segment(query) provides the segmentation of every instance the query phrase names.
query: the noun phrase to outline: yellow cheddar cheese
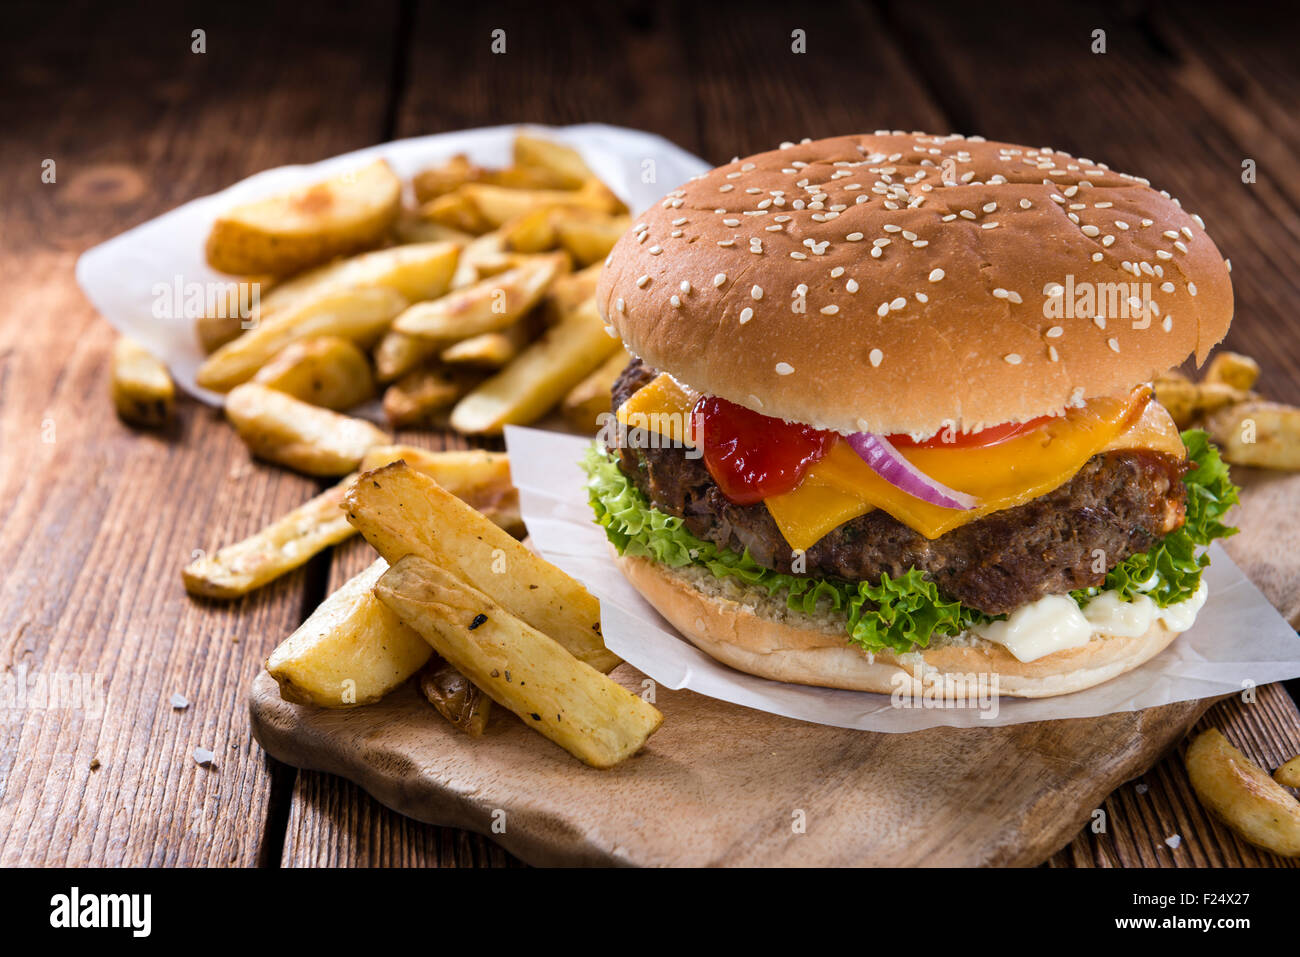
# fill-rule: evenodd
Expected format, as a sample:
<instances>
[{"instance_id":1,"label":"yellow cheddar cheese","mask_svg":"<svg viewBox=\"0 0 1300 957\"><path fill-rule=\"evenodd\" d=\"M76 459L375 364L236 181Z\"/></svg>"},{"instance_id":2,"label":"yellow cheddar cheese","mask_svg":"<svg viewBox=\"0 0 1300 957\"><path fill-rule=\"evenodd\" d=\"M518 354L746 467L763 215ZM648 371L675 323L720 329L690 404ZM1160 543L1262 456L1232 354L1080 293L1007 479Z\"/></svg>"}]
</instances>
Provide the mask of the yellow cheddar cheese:
<instances>
[{"instance_id":1,"label":"yellow cheddar cheese","mask_svg":"<svg viewBox=\"0 0 1300 957\"><path fill-rule=\"evenodd\" d=\"M837 442L826 456L808 470L798 488L766 499L765 504L791 548L806 550L839 525L878 507L931 540L995 511L1015 507L1047 493L1069 481L1092 455L1115 449L1150 449L1181 458L1186 452L1169 413L1139 392L1131 396L1097 398L1022 435L987 447L901 448L900 453L922 472L945 485L973 496L981 504L969 510L943 508L918 499L884 480L861 459L846 442ZM619 421L668 435L673 423L684 422L698 395L663 374L633 395L618 411ZM1144 402L1141 414L1134 416L1134 403Z\"/></svg>"}]
</instances>

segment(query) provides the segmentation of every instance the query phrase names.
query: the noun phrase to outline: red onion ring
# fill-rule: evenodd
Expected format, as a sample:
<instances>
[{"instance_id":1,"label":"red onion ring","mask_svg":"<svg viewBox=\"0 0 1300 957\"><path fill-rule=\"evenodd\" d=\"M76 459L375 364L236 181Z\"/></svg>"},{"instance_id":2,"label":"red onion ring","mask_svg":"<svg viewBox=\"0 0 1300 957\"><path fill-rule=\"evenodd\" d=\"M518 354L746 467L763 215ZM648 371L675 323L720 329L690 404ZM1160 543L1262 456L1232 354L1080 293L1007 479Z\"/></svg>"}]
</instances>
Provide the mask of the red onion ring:
<instances>
[{"instance_id":1,"label":"red onion ring","mask_svg":"<svg viewBox=\"0 0 1300 957\"><path fill-rule=\"evenodd\" d=\"M846 436L846 440L863 461L884 480L905 492L928 503L945 508L969 510L977 507L979 503L973 496L953 489L927 476L901 455L893 445L884 437L870 433L861 432Z\"/></svg>"}]
</instances>

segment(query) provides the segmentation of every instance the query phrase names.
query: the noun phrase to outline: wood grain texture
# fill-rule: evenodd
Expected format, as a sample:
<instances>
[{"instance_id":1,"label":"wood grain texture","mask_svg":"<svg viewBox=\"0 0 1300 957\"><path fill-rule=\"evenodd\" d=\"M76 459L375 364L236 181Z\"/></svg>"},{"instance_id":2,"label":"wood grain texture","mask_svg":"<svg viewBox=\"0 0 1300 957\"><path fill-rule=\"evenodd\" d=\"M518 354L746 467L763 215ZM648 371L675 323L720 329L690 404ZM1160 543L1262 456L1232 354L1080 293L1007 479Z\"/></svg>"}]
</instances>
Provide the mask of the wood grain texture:
<instances>
[{"instance_id":1,"label":"wood grain texture","mask_svg":"<svg viewBox=\"0 0 1300 957\"><path fill-rule=\"evenodd\" d=\"M249 700L254 736L270 754L295 766L343 775L407 817L484 832L528 863L543 865L737 866L1020 866L1037 864L1070 839L1090 812L1113 788L1148 766L1201 715L1209 702L1189 702L1083 721L1048 722L989 729L935 729L903 735L874 734L798 722L681 691L658 690L656 703L666 718L643 751L616 768L602 772L586 768L507 713L495 713L482 739L470 739L435 713L409 684L377 704L347 712L287 704L270 675L260 675ZM641 689L642 673L624 664L612 676L630 690Z\"/></svg>"},{"instance_id":2,"label":"wood grain texture","mask_svg":"<svg viewBox=\"0 0 1300 957\"><path fill-rule=\"evenodd\" d=\"M406 821L343 780L268 763L248 738L241 702L260 660L366 552L354 542L235 606L196 604L182 594L178 572L193 550L230 542L309 496L311 482L248 461L217 415L183 401L177 426L158 437L129 432L111 416L104 372L111 334L76 292L71 269L79 251L179 203L277 163L313 160L388 138L497 122L612 122L656 131L715 162L790 138L881 127L954 129L1059 146L1149 176L1200 212L1233 264L1239 311L1227 344L1259 357L1270 396L1300 402L1298 123L1292 106L1300 89L1300 66L1278 16L1200 4L1105 13L1083 4L1026 7L994 17L954 2L922 9L889 0L767 11L748 5L651 0L579 10L543 5L437 7L392 1L334 4L305 15L267 5L191 7L155 1L120 10L89 4L8 3L0 13L0 119L7 133L0 169L6 187L0 251L0 529L0 675L97 674L105 709L0 711L0 863L479 864L508 860L488 839ZM1263 863L1215 824L1203 826L1174 754L1147 775L1146 804L1117 805L1104 846L1085 834L1053 863ZM1225 702L1209 713L1233 741L1257 757L1296 751L1300 719L1280 688L1265 688L1254 705ZM1295 579L1285 569L1292 542L1268 514L1292 506L1282 477L1261 526L1279 557L1242 556L1240 538L1227 546L1289 614L1296 614ZM204 772L190 757L196 744L218 750L216 769ZM509 54L492 56L487 37L497 27L508 29ZM1087 53L1092 28L1109 30L1109 53ZM1259 183L1240 183L1242 158L1259 161ZM792 28L807 30L808 54L790 52ZM58 162L58 184L39 182L44 158ZM207 30L207 54L190 53L192 29ZM195 701L184 713L164 705L175 690ZM1174 825L1184 848L1171 853L1162 843Z\"/></svg>"},{"instance_id":3,"label":"wood grain texture","mask_svg":"<svg viewBox=\"0 0 1300 957\"><path fill-rule=\"evenodd\" d=\"M182 401L176 426L158 436L132 432L117 421L108 400L107 356L113 333L84 302L73 280L75 253L134 224L266 166L319 157L362 145L376 137L385 89L366 77L383 75L391 24L372 6L363 26L298 24L268 9L250 32L237 11L213 9L197 24L187 11L160 4L142 24L107 7L83 6L6 8L6 36L27 38L24 58L3 58L7 142L0 168L7 190L2 263L6 306L0 328L0 629L0 668L5 676L84 675L103 691L101 709L0 709L0 865L250 865L258 861L272 788L265 758L250 739L241 703L264 655L303 616L305 572L299 571L252 597L226 606L193 602L183 592L179 572L196 548L210 549L243 536L315 493L314 482L253 463L216 411ZM300 96L309 88L336 111L327 123ZM190 53L190 31L198 25L208 30L208 53ZM217 753L212 767L200 767L191 755L197 746ZM42 159L56 160L57 182L41 183ZM297 35L305 47L284 61L285 38ZM185 711L167 704L174 692L192 701ZM84 82L72 82L63 68L76 63Z\"/></svg>"}]
</instances>

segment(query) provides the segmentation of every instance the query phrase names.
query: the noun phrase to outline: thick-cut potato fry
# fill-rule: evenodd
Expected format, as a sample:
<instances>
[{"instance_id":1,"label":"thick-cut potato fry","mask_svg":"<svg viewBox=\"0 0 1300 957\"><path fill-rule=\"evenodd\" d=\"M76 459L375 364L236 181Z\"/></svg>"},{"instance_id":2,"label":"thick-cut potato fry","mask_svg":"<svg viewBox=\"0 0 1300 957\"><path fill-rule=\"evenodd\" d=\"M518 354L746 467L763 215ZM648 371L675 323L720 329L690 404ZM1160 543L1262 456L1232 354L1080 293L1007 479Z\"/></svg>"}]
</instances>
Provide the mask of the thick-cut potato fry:
<instances>
[{"instance_id":1,"label":"thick-cut potato fry","mask_svg":"<svg viewBox=\"0 0 1300 957\"><path fill-rule=\"evenodd\" d=\"M1273 773L1274 780L1287 787L1300 789L1300 755L1292 758L1276 769Z\"/></svg>"},{"instance_id":2,"label":"thick-cut potato fry","mask_svg":"<svg viewBox=\"0 0 1300 957\"><path fill-rule=\"evenodd\" d=\"M613 214L621 212L621 203L599 181L591 180L578 190L538 190L514 189L486 184L468 184L450 196L461 199L474 209L491 228L497 228L539 208L556 207L575 207ZM441 202L449 198L443 197L434 202Z\"/></svg>"},{"instance_id":3,"label":"thick-cut potato fry","mask_svg":"<svg viewBox=\"0 0 1300 957\"><path fill-rule=\"evenodd\" d=\"M566 419L573 427L582 431L596 431L599 427L599 416L611 412L611 391L615 381L630 361L630 355L620 347L612 356L570 390L563 401L561 409Z\"/></svg>"},{"instance_id":4,"label":"thick-cut potato fry","mask_svg":"<svg viewBox=\"0 0 1300 957\"><path fill-rule=\"evenodd\" d=\"M433 414L450 406L470 388L472 381L463 374L436 368L418 368L408 373L385 390L383 398L384 413L389 423L398 428L410 426L428 421Z\"/></svg>"},{"instance_id":5,"label":"thick-cut potato fry","mask_svg":"<svg viewBox=\"0 0 1300 957\"><path fill-rule=\"evenodd\" d=\"M394 564L375 585L375 594L407 625L422 635L440 655L499 704L515 713L527 724L594 768L610 768L638 751L664 718L656 708L572 655L561 644L503 608L489 596L417 554L411 554Z\"/></svg>"},{"instance_id":6,"label":"thick-cut potato fry","mask_svg":"<svg viewBox=\"0 0 1300 957\"><path fill-rule=\"evenodd\" d=\"M454 290L463 288L479 281L484 276L480 272L480 265L486 261L499 259L507 251L503 231L497 230L477 237L463 249L449 287ZM422 298L438 298L432 296Z\"/></svg>"},{"instance_id":7,"label":"thick-cut potato fry","mask_svg":"<svg viewBox=\"0 0 1300 957\"><path fill-rule=\"evenodd\" d=\"M335 336L320 336L296 341L287 346L257 372L252 381L274 388L314 405L340 411L352 408L373 397L376 388L367 356L351 341Z\"/></svg>"},{"instance_id":8,"label":"thick-cut potato fry","mask_svg":"<svg viewBox=\"0 0 1300 957\"><path fill-rule=\"evenodd\" d=\"M1185 759L1189 780L1198 797L1208 810L1246 841L1285 857L1300 857L1300 803L1264 771L1231 745L1219 731L1210 728L1198 736L1188 748Z\"/></svg>"},{"instance_id":9,"label":"thick-cut potato fry","mask_svg":"<svg viewBox=\"0 0 1300 957\"><path fill-rule=\"evenodd\" d=\"M541 417L579 382L619 348L619 341L607 335L593 300L589 301L546 332L502 370L478 386L458 402L451 415L451 425L460 432L474 434L498 434L508 424L528 424Z\"/></svg>"},{"instance_id":10,"label":"thick-cut potato fry","mask_svg":"<svg viewBox=\"0 0 1300 957\"><path fill-rule=\"evenodd\" d=\"M369 165L303 189L236 207L216 219L205 248L210 265L219 271L236 274L270 273L276 275L291 274L340 256L377 246L396 218L400 208L401 182L384 160L377 160Z\"/></svg>"},{"instance_id":11,"label":"thick-cut potato fry","mask_svg":"<svg viewBox=\"0 0 1300 957\"><path fill-rule=\"evenodd\" d=\"M563 645L573 655L606 673L620 662L604 645L600 631L599 602L577 581L537 555L431 479L403 462L363 473L348 492L345 502L349 520L390 564L408 554L416 554L451 571Z\"/></svg>"},{"instance_id":12,"label":"thick-cut potato fry","mask_svg":"<svg viewBox=\"0 0 1300 957\"><path fill-rule=\"evenodd\" d=\"M433 358L444 344L437 341L409 335L389 329L375 348L372 355L377 379L381 382L391 382L412 371L429 359Z\"/></svg>"},{"instance_id":13,"label":"thick-cut potato fry","mask_svg":"<svg viewBox=\"0 0 1300 957\"><path fill-rule=\"evenodd\" d=\"M164 425L172 416L175 392L174 384L165 365L137 342L127 337L119 337L114 344L111 362L111 394L118 415L129 424L146 427L158 427Z\"/></svg>"},{"instance_id":14,"label":"thick-cut potato fry","mask_svg":"<svg viewBox=\"0 0 1300 957\"><path fill-rule=\"evenodd\" d=\"M376 287L324 293L263 318L258 326L219 349L205 360L195 376L200 386L218 391L228 391L237 385L250 379L285 347L298 340L321 336L339 336L365 347L377 340L408 304L407 300L393 288Z\"/></svg>"},{"instance_id":15,"label":"thick-cut potato fry","mask_svg":"<svg viewBox=\"0 0 1300 957\"><path fill-rule=\"evenodd\" d=\"M577 271L557 277L547 294L542 307L543 318L550 324L554 324L592 298L595 293L603 263L597 263Z\"/></svg>"},{"instance_id":16,"label":"thick-cut potato fry","mask_svg":"<svg viewBox=\"0 0 1300 957\"><path fill-rule=\"evenodd\" d=\"M482 450L453 450L433 451L408 445L376 446L366 454L361 466L362 472L376 469L403 459L409 467L433 479L442 487L515 537L521 537L524 531L519 509L518 491L511 482L507 453Z\"/></svg>"},{"instance_id":17,"label":"thick-cut potato fry","mask_svg":"<svg viewBox=\"0 0 1300 957\"><path fill-rule=\"evenodd\" d=\"M407 211L400 216L394 227L394 233L397 241L404 244L434 242L453 242L461 246L467 245L474 239L474 235L437 222L428 221L419 216L417 212Z\"/></svg>"},{"instance_id":18,"label":"thick-cut potato fry","mask_svg":"<svg viewBox=\"0 0 1300 957\"><path fill-rule=\"evenodd\" d=\"M490 369L502 367L514 358L529 342L532 325L526 317L500 331L485 333L462 340L447 347L440 354L441 362L451 365L463 365Z\"/></svg>"},{"instance_id":19,"label":"thick-cut potato fry","mask_svg":"<svg viewBox=\"0 0 1300 957\"><path fill-rule=\"evenodd\" d=\"M441 296L446 292L457 269L460 256L460 244L448 241L432 241L377 250L332 263L310 271L280 284L263 297L261 314L264 319L306 300L328 293L382 287L393 289L410 302Z\"/></svg>"},{"instance_id":20,"label":"thick-cut potato fry","mask_svg":"<svg viewBox=\"0 0 1300 957\"><path fill-rule=\"evenodd\" d=\"M373 586L389 566L380 558L324 600L309 618L274 650L265 663L266 670L277 680L283 700L334 709L374 703L414 675L433 654L428 644L419 634L406 627L373 593Z\"/></svg>"},{"instance_id":21,"label":"thick-cut potato fry","mask_svg":"<svg viewBox=\"0 0 1300 957\"><path fill-rule=\"evenodd\" d=\"M484 215L468 193L470 186L463 186L451 192L441 195L422 204L417 211L418 216L426 221L478 236L489 231L499 224L491 221Z\"/></svg>"},{"instance_id":22,"label":"thick-cut potato fry","mask_svg":"<svg viewBox=\"0 0 1300 957\"><path fill-rule=\"evenodd\" d=\"M186 589L190 594L211 598L228 599L240 597L299 567L324 549L345 540L355 533L341 507L348 487L357 476L353 473L336 485L242 541L223 547L215 555L199 557L183 570L182 575Z\"/></svg>"},{"instance_id":23,"label":"thick-cut potato fry","mask_svg":"<svg viewBox=\"0 0 1300 957\"><path fill-rule=\"evenodd\" d=\"M1239 353L1229 352L1219 352L1211 361L1203 377L1206 383L1221 383L1241 391L1248 391L1252 389L1259 377L1260 367L1254 359Z\"/></svg>"},{"instance_id":24,"label":"thick-cut potato fry","mask_svg":"<svg viewBox=\"0 0 1300 957\"><path fill-rule=\"evenodd\" d=\"M517 167L533 167L546 170L558 177L565 188L576 189L594 178L594 174L578 152L570 147L524 133L519 133L513 142L513 158Z\"/></svg>"},{"instance_id":25,"label":"thick-cut potato fry","mask_svg":"<svg viewBox=\"0 0 1300 957\"><path fill-rule=\"evenodd\" d=\"M1227 460L1233 464L1266 468L1294 470L1300 469L1300 408L1259 400L1233 404L1209 416L1204 426Z\"/></svg>"},{"instance_id":26,"label":"thick-cut potato fry","mask_svg":"<svg viewBox=\"0 0 1300 957\"><path fill-rule=\"evenodd\" d=\"M628 216L586 216L560 215L555 218L557 236L560 245L571 254L577 263L584 266L601 262L606 258L616 242L632 225Z\"/></svg>"},{"instance_id":27,"label":"thick-cut potato fry","mask_svg":"<svg viewBox=\"0 0 1300 957\"><path fill-rule=\"evenodd\" d=\"M1157 400L1170 414L1179 429L1184 429L1191 425L1197 413L1198 386L1184 376L1175 372L1156 377L1153 381L1153 389Z\"/></svg>"},{"instance_id":28,"label":"thick-cut potato fry","mask_svg":"<svg viewBox=\"0 0 1300 957\"><path fill-rule=\"evenodd\" d=\"M391 443L391 437L369 422L312 405L258 383L245 383L231 391L226 399L225 413L253 455L311 475L341 476L356 469L367 451L374 446Z\"/></svg>"},{"instance_id":29,"label":"thick-cut potato fry","mask_svg":"<svg viewBox=\"0 0 1300 957\"><path fill-rule=\"evenodd\" d=\"M434 708L455 727L474 737L481 737L491 714L492 700L468 679L439 655L434 653L418 676L421 692Z\"/></svg>"},{"instance_id":30,"label":"thick-cut potato fry","mask_svg":"<svg viewBox=\"0 0 1300 957\"><path fill-rule=\"evenodd\" d=\"M506 246L513 251L525 253L540 253L554 249L558 245L559 239L553 218L554 208L547 206L535 209L502 226L501 231L504 235Z\"/></svg>"},{"instance_id":31,"label":"thick-cut potato fry","mask_svg":"<svg viewBox=\"0 0 1300 957\"><path fill-rule=\"evenodd\" d=\"M220 291L215 302L209 305L209 313L197 319L195 325L196 334L204 353L208 354L242 334L248 328L252 328L261 320L263 299L275 286L275 278L270 276L256 276L230 282Z\"/></svg>"},{"instance_id":32,"label":"thick-cut potato fry","mask_svg":"<svg viewBox=\"0 0 1300 957\"><path fill-rule=\"evenodd\" d=\"M518 267L447 294L439 299L413 304L393 321L393 329L400 333L447 341L452 341L502 329L513 323L535 306L555 278L568 264L564 256L537 256Z\"/></svg>"},{"instance_id":33,"label":"thick-cut potato fry","mask_svg":"<svg viewBox=\"0 0 1300 957\"><path fill-rule=\"evenodd\" d=\"M514 188L568 188L570 179L540 166L516 166L503 169L490 169L476 165L463 154L458 154L439 166L428 169L416 174L412 179L412 185L417 199L421 204L451 192L466 184L483 182ZM581 183L572 183L574 189Z\"/></svg>"}]
</instances>

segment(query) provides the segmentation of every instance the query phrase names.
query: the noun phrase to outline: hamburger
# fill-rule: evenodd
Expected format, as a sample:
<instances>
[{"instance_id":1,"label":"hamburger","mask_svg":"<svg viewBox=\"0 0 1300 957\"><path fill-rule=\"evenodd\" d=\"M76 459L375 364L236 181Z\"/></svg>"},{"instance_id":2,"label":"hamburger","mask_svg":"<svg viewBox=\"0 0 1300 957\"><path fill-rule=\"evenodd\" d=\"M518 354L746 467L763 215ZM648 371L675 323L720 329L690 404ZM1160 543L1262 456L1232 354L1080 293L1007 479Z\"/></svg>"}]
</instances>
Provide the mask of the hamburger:
<instances>
[{"instance_id":1,"label":"hamburger","mask_svg":"<svg viewBox=\"0 0 1300 957\"><path fill-rule=\"evenodd\" d=\"M1197 218L1147 181L1059 151L962 137L893 132L806 141L725 164L669 193L615 244L600 277L596 305L633 358L612 388L612 416L584 462L591 502L625 576L687 639L720 662L755 675L787 682L878 692L952 688L967 675L995 675L1000 694L1038 698L1081 690L1138 667L1190 626L1206 597L1204 545L1232 532L1220 519L1237 498L1225 466L1202 432L1180 433L1148 383L1194 354L1198 365L1227 332L1234 306L1228 265Z\"/></svg>"}]
</instances>

